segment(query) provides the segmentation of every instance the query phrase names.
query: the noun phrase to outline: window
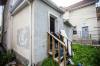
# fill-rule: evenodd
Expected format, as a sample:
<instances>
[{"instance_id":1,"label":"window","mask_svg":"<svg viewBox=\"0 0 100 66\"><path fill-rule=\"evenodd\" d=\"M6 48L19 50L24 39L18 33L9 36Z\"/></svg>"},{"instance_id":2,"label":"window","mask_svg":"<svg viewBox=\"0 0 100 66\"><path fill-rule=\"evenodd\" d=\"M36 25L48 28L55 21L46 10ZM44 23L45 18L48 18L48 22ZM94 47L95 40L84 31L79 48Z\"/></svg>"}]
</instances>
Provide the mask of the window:
<instances>
[{"instance_id":1,"label":"window","mask_svg":"<svg viewBox=\"0 0 100 66\"><path fill-rule=\"evenodd\" d=\"M77 34L77 30L75 25L73 28L73 34L76 35Z\"/></svg>"}]
</instances>

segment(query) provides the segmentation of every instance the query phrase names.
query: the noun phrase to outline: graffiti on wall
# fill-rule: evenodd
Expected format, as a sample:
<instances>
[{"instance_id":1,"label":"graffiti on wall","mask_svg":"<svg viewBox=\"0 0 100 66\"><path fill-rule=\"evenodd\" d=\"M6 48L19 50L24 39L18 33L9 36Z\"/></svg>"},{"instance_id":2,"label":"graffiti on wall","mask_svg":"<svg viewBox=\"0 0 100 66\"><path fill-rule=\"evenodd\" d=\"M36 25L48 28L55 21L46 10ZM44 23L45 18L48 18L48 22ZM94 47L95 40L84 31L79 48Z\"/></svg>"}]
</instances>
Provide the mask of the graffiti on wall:
<instances>
[{"instance_id":1,"label":"graffiti on wall","mask_svg":"<svg viewBox=\"0 0 100 66\"><path fill-rule=\"evenodd\" d=\"M30 33L29 27L24 27L26 28L22 28L17 31L17 40L18 44L20 47L29 48L29 41L30 37L29 39Z\"/></svg>"}]
</instances>

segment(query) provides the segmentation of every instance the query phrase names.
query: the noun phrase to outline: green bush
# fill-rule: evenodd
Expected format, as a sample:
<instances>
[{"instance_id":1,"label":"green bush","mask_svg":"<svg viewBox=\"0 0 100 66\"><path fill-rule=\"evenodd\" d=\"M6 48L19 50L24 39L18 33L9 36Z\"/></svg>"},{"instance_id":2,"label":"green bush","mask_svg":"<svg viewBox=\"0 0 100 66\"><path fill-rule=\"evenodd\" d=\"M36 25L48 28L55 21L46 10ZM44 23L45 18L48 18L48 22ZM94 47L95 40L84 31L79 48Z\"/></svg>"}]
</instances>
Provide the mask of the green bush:
<instances>
[{"instance_id":1,"label":"green bush","mask_svg":"<svg viewBox=\"0 0 100 66\"><path fill-rule=\"evenodd\" d=\"M4 65L10 62L14 59L14 54L11 53L11 52L7 52L5 53L1 53L0 56L0 66L6 66Z\"/></svg>"},{"instance_id":2,"label":"green bush","mask_svg":"<svg viewBox=\"0 0 100 66\"><path fill-rule=\"evenodd\" d=\"M51 59L53 58L45 58L47 59L43 59L45 60L43 61L41 66L59 66L58 63L55 62Z\"/></svg>"},{"instance_id":3,"label":"green bush","mask_svg":"<svg viewBox=\"0 0 100 66\"><path fill-rule=\"evenodd\" d=\"M72 46L74 53L74 54L73 58L72 58L76 66L79 62L80 63L84 65L82 66L100 66L100 62L99 64L100 60L100 47L96 48L98 47L89 46L85 45L81 45L75 44Z\"/></svg>"}]
</instances>

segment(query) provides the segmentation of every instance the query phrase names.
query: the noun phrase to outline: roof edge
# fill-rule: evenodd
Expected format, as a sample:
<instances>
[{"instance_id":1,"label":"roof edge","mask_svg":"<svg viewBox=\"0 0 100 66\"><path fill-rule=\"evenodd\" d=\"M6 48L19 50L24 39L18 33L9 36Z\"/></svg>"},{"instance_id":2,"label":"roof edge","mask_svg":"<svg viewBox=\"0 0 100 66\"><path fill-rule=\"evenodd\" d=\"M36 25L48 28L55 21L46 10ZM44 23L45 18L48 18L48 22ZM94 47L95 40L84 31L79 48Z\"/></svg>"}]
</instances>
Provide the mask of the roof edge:
<instances>
[{"instance_id":1,"label":"roof edge","mask_svg":"<svg viewBox=\"0 0 100 66\"><path fill-rule=\"evenodd\" d=\"M74 4L66 8L66 11L71 11L79 9L87 6L95 4L95 1L90 1L92 2L88 2L74 7L73 5L76 5ZM79 3L81 3L80 1ZM76 4L77 4L77 3L76 2Z\"/></svg>"},{"instance_id":2,"label":"roof edge","mask_svg":"<svg viewBox=\"0 0 100 66\"><path fill-rule=\"evenodd\" d=\"M65 12L65 11L56 5L56 4L49 0L40 0L42 1L51 7L59 12L59 13L64 14Z\"/></svg>"}]
</instances>

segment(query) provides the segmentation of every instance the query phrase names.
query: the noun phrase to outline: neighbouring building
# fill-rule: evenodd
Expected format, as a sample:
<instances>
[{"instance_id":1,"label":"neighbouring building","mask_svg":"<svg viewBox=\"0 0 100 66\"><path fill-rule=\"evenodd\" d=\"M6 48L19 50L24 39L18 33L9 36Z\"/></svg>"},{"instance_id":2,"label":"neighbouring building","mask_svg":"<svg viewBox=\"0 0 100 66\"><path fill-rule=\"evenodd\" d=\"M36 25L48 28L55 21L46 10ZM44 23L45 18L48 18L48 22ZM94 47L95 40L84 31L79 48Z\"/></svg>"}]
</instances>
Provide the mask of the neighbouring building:
<instances>
[{"instance_id":1,"label":"neighbouring building","mask_svg":"<svg viewBox=\"0 0 100 66\"><path fill-rule=\"evenodd\" d=\"M97 19L96 4L95 5L96 1L94 0L85 0L81 1L77 3L70 6L66 7L66 11L64 15L64 19L67 19L73 26L73 40L81 42L79 41L83 40L88 43L90 43L92 39L92 43L95 44L100 44L100 32L99 34L100 30L100 26L99 24L98 26L99 22ZM87 41L88 39L89 41L90 42Z\"/></svg>"},{"instance_id":2,"label":"neighbouring building","mask_svg":"<svg viewBox=\"0 0 100 66\"><path fill-rule=\"evenodd\" d=\"M8 50L12 50L17 54L17 58L21 60L23 63L30 64L32 63L32 65L37 64L37 63L42 61L43 59L47 57L47 32L52 32L56 33L60 31L62 29L64 29L63 18L64 11L63 10L59 8L49 0L8 0L6 3L5 7L4 5L3 20L3 43L4 47ZM66 28L66 32L68 32L67 30ZM72 29L70 26L69 29L71 28Z\"/></svg>"},{"instance_id":3,"label":"neighbouring building","mask_svg":"<svg viewBox=\"0 0 100 66\"><path fill-rule=\"evenodd\" d=\"M97 12L98 29L99 29L99 40L100 40L100 0L96 0L96 12ZM99 42L100 42L100 41Z\"/></svg>"}]
</instances>

